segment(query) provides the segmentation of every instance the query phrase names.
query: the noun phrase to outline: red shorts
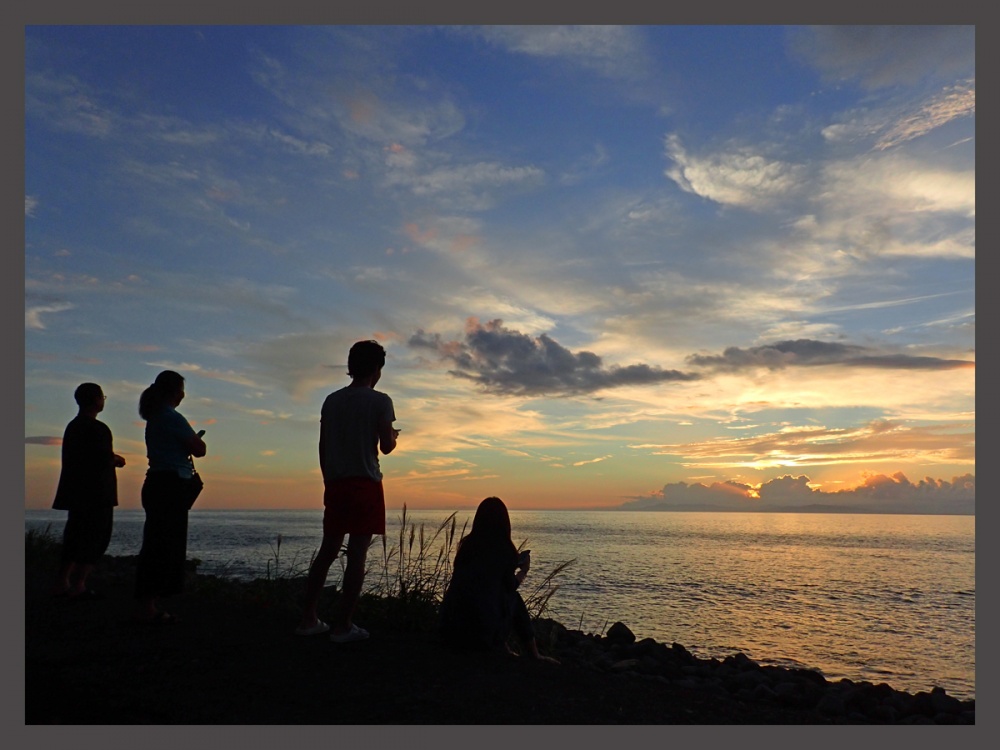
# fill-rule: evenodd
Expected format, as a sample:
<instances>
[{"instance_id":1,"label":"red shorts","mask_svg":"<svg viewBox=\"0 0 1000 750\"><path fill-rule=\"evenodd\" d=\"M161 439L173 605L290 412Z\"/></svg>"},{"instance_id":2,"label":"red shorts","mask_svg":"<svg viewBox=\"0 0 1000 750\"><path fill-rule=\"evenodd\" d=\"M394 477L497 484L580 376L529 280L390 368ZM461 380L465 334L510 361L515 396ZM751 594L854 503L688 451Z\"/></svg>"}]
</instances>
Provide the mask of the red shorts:
<instances>
[{"instance_id":1,"label":"red shorts","mask_svg":"<svg viewBox=\"0 0 1000 750\"><path fill-rule=\"evenodd\" d=\"M362 534L385 535L385 504L382 483L368 478L354 477L329 480L325 485L323 529L325 535L344 534Z\"/></svg>"}]
</instances>

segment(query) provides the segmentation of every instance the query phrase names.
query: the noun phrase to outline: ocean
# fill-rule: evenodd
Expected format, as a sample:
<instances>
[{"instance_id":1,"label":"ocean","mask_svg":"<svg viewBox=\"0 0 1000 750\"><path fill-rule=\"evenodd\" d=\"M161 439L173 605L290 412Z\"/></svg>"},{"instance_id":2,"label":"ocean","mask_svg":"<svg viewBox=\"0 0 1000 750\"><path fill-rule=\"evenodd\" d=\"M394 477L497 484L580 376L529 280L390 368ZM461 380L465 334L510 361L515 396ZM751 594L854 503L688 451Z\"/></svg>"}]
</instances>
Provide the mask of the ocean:
<instances>
[{"instance_id":1,"label":"ocean","mask_svg":"<svg viewBox=\"0 0 1000 750\"><path fill-rule=\"evenodd\" d=\"M563 562L574 560L556 579L559 586L545 613L568 627L601 634L614 622L623 621L638 637L685 645L696 656L721 658L739 651L761 664L819 669L830 681L845 678L881 682L912 693L940 686L957 699L975 698L975 518L971 516L587 511L511 511L514 542L532 549L532 565L525 590ZM190 515L188 557L202 560L199 571L250 579L306 567L320 543L322 510L194 511ZM140 549L144 513L140 510L116 510L114 533L108 555L133 555ZM25 510L26 529L45 529L61 535L64 512ZM428 538L449 515L450 511L408 510L407 521L423 527ZM387 540L390 547L398 541L401 510L388 511ZM377 578L382 546L377 542L369 558L369 581ZM458 511L457 528L472 520L473 511ZM329 582L339 581L340 566L334 563Z\"/></svg>"}]
</instances>

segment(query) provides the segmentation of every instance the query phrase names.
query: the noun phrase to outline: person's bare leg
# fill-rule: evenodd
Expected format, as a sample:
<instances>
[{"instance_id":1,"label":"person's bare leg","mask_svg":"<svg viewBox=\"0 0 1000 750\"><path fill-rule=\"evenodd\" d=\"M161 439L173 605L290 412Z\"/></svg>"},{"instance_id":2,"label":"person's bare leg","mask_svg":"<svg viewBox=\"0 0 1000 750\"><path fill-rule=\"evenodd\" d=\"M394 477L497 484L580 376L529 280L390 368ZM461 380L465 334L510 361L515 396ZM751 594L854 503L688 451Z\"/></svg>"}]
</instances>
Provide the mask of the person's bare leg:
<instances>
[{"instance_id":1,"label":"person's bare leg","mask_svg":"<svg viewBox=\"0 0 1000 750\"><path fill-rule=\"evenodd\" d=\"M527 644L528 652L531 658L542 661L555 664L560 664L557 660L551 657L545 656L540 654L537 647L537 642L533 637Z\"/></svg>"},{"instance_id":2,"label":"person's bare leg","mask_svg":"<svg viewBox=\"0 0 1000 750\"><path fill-rule=\"evenodd\" d=\"M78 567L78 572L76 578L76 583L70 588L69 593L71 597L83 593L86 589L87 578L96 566L91 563L81 563Z\"/></svg>"},{"instance_id":3,"label":"person's bare leg","mask_svg":"<svg viewBox=\"0 0 1000 750\"><path fill-rule=\"evenodd\" d=\"M347 565L344 576L343 589L333 629L334 634L341 634L351 629L353 615L359 598L365 574L365 566L367 554L372 538L372 534L364 535L350 534L347 550Z\"/></svg>"},{"instance_id":4,"label":"person's bare leg","mask_svg":"<svg viewBox=\"0 0 1000 750\"><path fill-rule=\"evenodd\" d=\"M149 621L153 620L157 617L159 610L157 606L157 597L153 596L144 596L138 599L138 604L137 608L136 619L145 621Z\"/></svg>"},{"instance_id":5,"label":"person's bare leg","mask_svg":"<svg viewBox=\"0 0 1000 750\"><path fill-rule=\"evenodd\" d=\"M52 591L53 595L65 595L71 593L72 587L71 578L76 566L76 562L67 562L61 565L57 575L57 579Z\"/></svg>"},{"instance_id":6,"label":"person's bare leg","mask_svg":"<svg viewBox=\"0 0 1000 750\"><path fill-rule=\"evenodd\" d=\"M326 581L327 575L330 567L340 552L345 534L341 533L328 536L324 535L322 543L310 569L307 577L302 616L299 627L308 628L317 624L319 600Z\"/></svg>"}]
</instances>

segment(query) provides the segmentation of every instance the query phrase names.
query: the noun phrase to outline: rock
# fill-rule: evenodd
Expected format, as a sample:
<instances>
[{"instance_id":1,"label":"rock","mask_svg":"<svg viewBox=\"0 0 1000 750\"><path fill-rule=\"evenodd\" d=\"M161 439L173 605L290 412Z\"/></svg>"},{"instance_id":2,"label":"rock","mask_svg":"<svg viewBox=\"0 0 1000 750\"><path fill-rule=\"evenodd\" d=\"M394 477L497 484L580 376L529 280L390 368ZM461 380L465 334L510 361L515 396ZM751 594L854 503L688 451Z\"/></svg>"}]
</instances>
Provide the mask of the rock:
<instances>
[{"instance_id":1,"label":"rock","mask_svg":"<svg viewBox=\"0 0 1000 750\"><path fill-rule=\"evenodd\" d=\"M619 644L628 645L634 643L636 638L633 632L625 625L620 621L614 623L607 632L606 636L607 640L613 644Z\"/></svg>"},{"instance_id":2,"label":"rock","mask_svg":"<svg viewBox=\"0 0 1000 750\"><path fill-rule=\"evenodd\" d=\"M681 644L673 642L670 648L674 655L680 657L686 661L693 661L694 659L693 655Z\"/></svg>"},{"instance_id":3,"label":"rock","mask_svg":"<svg viewBox=\"0 0 1000 750\"><path fill-rule=\"evenodd\" d=\"M962 703L958 699L948 695L944 689L936 687L932 689L930 696L930 701L932 709L936 714L952 714L956 715L960 714L963 709Z\"/></svg>"},{"instance_id":4,"label":"rock","mask_svg":"<svg viewBox=\"0 0 1000 750\"><path fill-rule=\"evenodd\" d=\"M784 705L800 708L811 708L817 705L822 696L823 691L816 685L803 681L786 680L778 683L774 687L774 692Z\"/></svg>"},{"instance_id":5,"label":"rock","mask_svg":"<svg viewBox=\"0 0 1000 750\"><path fill-rule=\"evenodd\" d=\"M770 701L776 698L775 692L768 686L762 683L757 685L753 690L752 693L755 699Z\"/></svg>"},{"instance_id":6,"label":"rock","mask_svg":"<svg viewBox=\"0 0 1000 750\"><path fill-rule=\"evenodd\" d=\"M723 664L731 665L741 670L748 669L759 668L759 665L754 662L741 652L726 657L723 661Z\"/></svg>"},{"instance_id":7,"label":"rock","mask_svg":"<svg viewBox=\"0 0 1000 750\"><path fill-rule=\"evenodd\" d=\"M843 697L838 692L830 691L826 691L817 704L816 709L823 714L829 716L843 716L846 712L846 703Z\"/></svg>"},{"instance_id":8,"label":"rock","mask_svg":"<svg viewBox=\"0 0 1000 750\"><path fill-rule=\"evenodd\" d=\"M631 671L636 669L640 663L638 659L626 659L615 662L610 667L612 671L619 672Z\"/></svg>"},{"instance_id":9,"label":"rock","mask_svg":"<svg viewBox=\"0 0 1000 750\"><path fill-rule=\"evenodd\" d=\"M765 684L767 680L764 674L759 671L751 670L739 673L731 679L731 683L741 688L748 688L752 689L762 684Z\"/></svg>"},{"instance_id":10,"label":"rock","mask_svg":"<svg viewBox=\"0 0 1000 750\"><path fill-rule=\"evenodd\" d=\"M883 704L876 707L872 714L872 718L887 723L895 723L899 717L898 713L891 705Z\"/></svg>"}]
</instances>

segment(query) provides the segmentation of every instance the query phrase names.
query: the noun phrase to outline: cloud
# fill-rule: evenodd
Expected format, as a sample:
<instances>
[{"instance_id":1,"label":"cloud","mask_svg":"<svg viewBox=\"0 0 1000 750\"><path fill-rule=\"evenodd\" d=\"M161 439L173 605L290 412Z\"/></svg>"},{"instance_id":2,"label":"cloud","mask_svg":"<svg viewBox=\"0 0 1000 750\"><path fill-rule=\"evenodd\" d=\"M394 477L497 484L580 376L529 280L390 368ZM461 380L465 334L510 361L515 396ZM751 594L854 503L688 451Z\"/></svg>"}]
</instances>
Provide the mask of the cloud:
<instances>
[{"instance_id":1,"label":"cloud","mask_svg":"<svg viewBox=\"0 0 1000 750\"><path fill-rule=\"evenodd\" d=\"M636 28L625 26L601 26L597 25L563 26L538 25L534 26L489 26L475 29L475 33L490 42L511 51L536 57L563 60L611 79L632 79L644 75L649 62L644 39Z\"/></svg>"},{"instance_id":2,"label":"cloud","mask_svg":"<svg viewBox=\"0 0 1000 750\"><path fill-rule=\"evenodd\" d=\"M26 217L33 217L35 210L39 204L38 197L26 195L24 201L24 212Z\"/></svg>"},{"instance_id":3,"label":"cloud","mask_svg":"<svg viewBox=\"0 0 1000 750\"><path fill-rule=\"evenodd\" d=\"M260 388L259 384L242 373L230 370L225 371L202 367L197 364L180 362L160 361L145 363L149 366L164 370L172 370L183 374L196 374L198 377L221 381L250 388Z\"/></svg>"},{"instance_id":4,"label":"cloud","mask_svg":"<svg viewBox=\"0 0 1000 750\"><path fill-rule=\"evenodd\" d=\"M419 84L416 84L411 98L407 91L399 90L382 94L370 89L362 88L341 92L336 100L335 115L343 130L379 144L401 143L410 146L423 145L430 141L441 140L461 130L465 124L465 119L458 107L446 97L436 102L429 102L421 95ZM401 84L410 80L404 77Z\"/></svg>"},{"instance_id":5,"label":"cloud","mask_svg":"<svg viewBox=\"0 0 1000 750\"><path fill-rule=\"evenodd\" d=\"M660 491L623 504L622 509L647 510L693 510L702 509L754 511L793 510L836 510L864 512L975 514L975 475L967 474L947 481L928 477L916 483L911 483L901 471L890 476L869 473L861 485L852 489L825 492L812 486L809 477L785 475L763 483L758 487L734 481L719 482L709 485L680 482L667 484Z\"/></svg>"},{"instance_id":6,"label":"cloud","mask_svg":"<svg viewBox=\"0 0 1000 750\"><path fill-rule=\"evenodd\" d=\"M873 148L880 151L892 148L931 132L957 119L973 116L975 112L975 80L967 80L948 86L911 106L872 111L848 112L849 118L824 128L821 133L829 141L834 143L868 139L874 140Z\"/></svg>"},{"instance_id":7,"label":"cloud","mask_svg":"<svg viewBox=\"0 0 1000 750\"><path fill-rule=\"evenodd\" d=\"M769 158L749 147L738 147L726 152L700 157L690 155L682 145L677 134L669 134L665 140L665 154L674 164L664 172L683 190L725 205L732 205L757 210L770 206L778 199L791 194L801 185L805 170L804 166Z\"/></svg>"},{"instance_id":8,"label":"cloud","mask_svg":"<svg viewBox=\"0 0 1000 750\"><path fill-rule=\"evenodd\" d=\"M34 73L25 76L25 115L27 119L41 124L55 131L69 132L102 138L109 136L115 129L115 116L99 102L97 95L78 79L73 76L50 77L44 74Z\"/></svg>"},{"instance_id":9,"label":"cloud","mask_svg":"<svg viewBox=\"0 0 1000 750\"><path fill-rule=\"evenodd\" d=\"M408 188L415 196L435 199L444 207L471 210L485 210L495 204L494 192L504 190L529 188L541 184L545 177L544 171L534 166L508 166L495 162L482 162L452 166L445 165L418 170L419 164L414 160L389 173L387 184Z\"/></svg>"},{"instance_id":10,"label":"cloud","mask_svg":"<svg viewBox=\"0 0 1000 750\"><path fill-rule=\"evenodd\" d=\"M642 364L606 367L599 356L589 351L571 352L546 334L533 337L504 327L500 319L483 324L473 317L467 323L464 341L445 341L437 334L427 334L421 329L409 339L410 347L429 349L455 365L452 375L474 381L487 392L531 396L553 395L558 396L579 395L622 386L693 380L699 376Z\"/></svg>"},{"instance_id":11,"label":"cloud","mask_svg":"<svg viewBox=\"0 0 1000 750\"><path fill-rule=\"evenodd\" d=\"M975 363L971 361L890 353L879 353L867 347L806 339L796 339L751 348L727 347L721 355L689 355L686 360L691 364L719 371L732 372L760 368L772 370L804 366L838 366L914 370L944 370L974 367Z\"/></svg>"},{"instance_id":12,"label":"cloud","mask_svg":"<svg viewBox=\"0 0 1000 750\"><path fill-rule=\"evenodd\" d=\"M953 214L957 217L970 219L975 216L975 171L971 168L966 170L937 168L896 154L830 163L823 168L820 198L826 207L842 213L847 221L881 214L887 217L898 213L903 221L912 222L921 218L921 214ZM892 224L905 229L906 225L897 221Z\"/></svg>"},{"instance_id":13,"label":"cloud","mask_svg":"<svg viewBox=\"0 0 1000 750\"><path fill-rule=\"evenodd\" d=\"M34 445L57 446L62 446L62 438L53 436L31 436L24 439L25 444Z\"/></svg>"},{"instance_id":14,"label":"cloud","mask_svg":"<svg viewBox=\"0 0 1000 750\"><path fill-rule=\"evenodd\" d=\"M967 423L951 423L928 426L908 426L896 420L875 420L859 427L847 428L830 428L816 425L800 426L786 426L776 432L669 445L633 445L636 450L651 450L656 455L680 456L685 466L692 468L730 469L741 468L764 469L786 467L913 461L917 457L926 464L943 463L975 464L975 428Z\"/></svg>"},{"instance_id":15,"label":"cloud","mask_svg":"<svg viewBox=\"0 0 1000 750\"><path fill-rule=\"evenodd\" d=\"M325 143L317 141L306 141L284 133L277 129L272 128L268 132L271 137L285 146L292 152L301 155L326 157L331 155L332 147Z\"/></svg>"},{"instance_id":16,"label":"cloud","mask_svg":"<svg viewBox=\"0 0 1000 750\"><path fill-rule=\"evenodd\" d=\"M38 305L26 309L25 314L25 329L42 330L46 328L41 315L48 314L52 314L74 309L75 306L69 303L50 303L52 304Z\"/></svg>"},{"instance_id":17,"label":"cloud","mask_svg":"<svg viewBox=\"0 0 1000 750\"><path fill-rule=\"evenodd\" d=\"M837 26L810 26L792 37L792 49L832 80L858 80L865 88L874 89L918 83L924 80L967 76L975 69L975 29L974 25L918 26L863 25Z\"/></svg>"}]
</instances>

